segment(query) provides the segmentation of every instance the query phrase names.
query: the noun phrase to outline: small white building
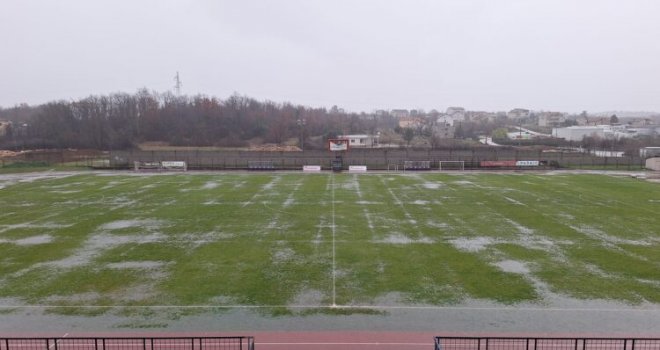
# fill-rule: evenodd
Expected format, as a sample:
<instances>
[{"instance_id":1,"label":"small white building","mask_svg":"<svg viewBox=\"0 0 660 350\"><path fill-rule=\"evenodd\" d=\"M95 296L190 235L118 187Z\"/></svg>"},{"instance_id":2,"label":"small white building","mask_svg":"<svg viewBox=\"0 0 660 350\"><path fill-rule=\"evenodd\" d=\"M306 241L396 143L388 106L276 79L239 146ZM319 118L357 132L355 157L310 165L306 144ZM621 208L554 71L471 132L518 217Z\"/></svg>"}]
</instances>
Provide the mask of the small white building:
<instances>
[{"instance_id":1,"label":"small white building","mask_svg":"<svg viewBox=\"0 0 660 350\"><path fill-rule=\"evenodd\" d=\"M582 141L586 137L592 137L603 138L605 137L604 128L597 126L570 126L572 127L560 128L554 128L552 133L553 137L558 138L562 138L568 141Z\"/></svg>"},{"instance_id":2,"label":"small white building","mask_svg":"<svg viewBox=\"0 0 660 350\"><path fill-rule=\"evenodd\" d=\"M357 134L353 135L341 135L337 137L340 139L345 139L349 140L349 148L372 148L379 147L378 135Z\"/></svg>"},{"instance_id":3,"label":"small white building","mask_svg":"<svg viewBox=\"0 0 660 350\"><path fill-rule=\"evenodd\" d=\"M647 169L656 171L660 171L660 157L655 157L657 158L650 158L646 159L646 161L645 165Z\"/></svg>"}]
</instances>

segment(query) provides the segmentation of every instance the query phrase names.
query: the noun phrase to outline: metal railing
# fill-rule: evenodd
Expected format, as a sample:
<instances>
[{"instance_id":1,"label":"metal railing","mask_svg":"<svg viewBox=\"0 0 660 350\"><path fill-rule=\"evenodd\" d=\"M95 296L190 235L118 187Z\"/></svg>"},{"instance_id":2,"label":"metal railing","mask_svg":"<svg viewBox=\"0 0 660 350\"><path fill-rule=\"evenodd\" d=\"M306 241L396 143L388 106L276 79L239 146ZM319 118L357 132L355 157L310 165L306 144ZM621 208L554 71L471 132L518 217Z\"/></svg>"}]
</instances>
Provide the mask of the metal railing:
<instances>
[{"instance_id":1,"label":"metal railing","mask_svg":"<svg viewBox=\"0 0 660 350\"><path fill-rule=\"evenodd\" d=\"M96 337L74 338L0 338L0 350L254 350L254 338L247 336L239 336L235 337Z\"/></svg>"},{"instance_id":2,"label":"metal railing","mask_svg":"<svg viewBox=\"0 0 660 350\"><path fill-rule=\"evenodd\" d=\"M435 337L435 349L438 350L660 350L660 338L656 339L646 338L544 338L490 337Z\"/></svg>"}]
</instances>

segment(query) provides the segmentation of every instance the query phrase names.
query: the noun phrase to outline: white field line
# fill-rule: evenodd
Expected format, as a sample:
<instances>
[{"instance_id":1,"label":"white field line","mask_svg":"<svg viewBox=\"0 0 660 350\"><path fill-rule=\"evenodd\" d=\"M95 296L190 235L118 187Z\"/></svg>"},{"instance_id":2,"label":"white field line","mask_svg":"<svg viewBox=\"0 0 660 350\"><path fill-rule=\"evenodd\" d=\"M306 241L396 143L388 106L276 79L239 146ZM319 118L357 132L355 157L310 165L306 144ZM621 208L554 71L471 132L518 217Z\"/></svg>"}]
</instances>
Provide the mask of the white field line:
<instances>
[{"instance_id":1,"label":"white field line","mask_svg":"<svg viewBox=\"0 0 660 350\"><path fill-rule=\"evenodd\" d=\"M0 309L33 309L52 308L57 309L76 308L99 309L121 308L132 309L265 309L278 308L301 309L354 309L358 310L362 309L399 310L427 310L431 311L435 310L474 311L507 311L511 312L524 311L579 312L628 312L651 313L660 313L660 307L654 308L567 308L556 307L554 308L534 307L464 307L458 306L454 307L448 306L417 306L367 305L261 305L0 305Z\"/></svg>"},{"instance_id":2,"label":"white field line","mask_svg":"<svg viewBox=\"0 0 660 350\"><path fill-rule=\"evenodd\" d=\"M58 339L54 339L56 340L50 345L48 349L52 349L53 347L57 345ZM70 333L66 333L60 338L66 338L69 334Z\"/></svg>"},{"instance_id":3,"label":"white field line","mask_svg":"<svg viewBox=\"0 0 660 350\"><path fill-rule=\"evenodd\" d=\"M243 208L248 206L254 204L254 202L257 198L261 197L263 192L270 189L279 182L280 178L279 176L277 177L273 177L270 182L262 186L247 202L243 202L242 205Z\"/></svg>"},{"instance_id":4,"label":"white field line","mask_svg":"<svg viewBox=\"0 0 660 350\"><path fill-rule=\"evenodd\" d=\"M394 346L398 347L403 346L418 346L427 348L433 345L433 342L425 343L408 343L396 342L392 343L386 342L261 342L255 341L255 345L260 346L280 346L284 345L291 346L355 346L353 345L362 346Z\"/></svg>"},{"instance_id":5,"label":"white field line","mask_svg":"<svg viewBox=\"0 0 660 350\"><path fill-rule=\"evenodd\" d=\"M331 200L332 212L332 221L331 225L332 229L332 285L332 303L331 307L337 307L336 300L336 225L335 194L335 190L334 175L335 174L331 173L331 190L332 196Z\"/></svg>"},{"instance_id":6,"label":"white field line","mask_svg":"<svg viewBox=\"0 0 660 350\"><path fill-rule=\"evenodd\" d=\"M416 223L412 215L409 213L404 204L387 184L380 178L382 183L386 188L388 192L393 199L395 204L401 207L405 217L408 219L409 223L413 224L417 224Z\"/></svg>"}]
</instances>

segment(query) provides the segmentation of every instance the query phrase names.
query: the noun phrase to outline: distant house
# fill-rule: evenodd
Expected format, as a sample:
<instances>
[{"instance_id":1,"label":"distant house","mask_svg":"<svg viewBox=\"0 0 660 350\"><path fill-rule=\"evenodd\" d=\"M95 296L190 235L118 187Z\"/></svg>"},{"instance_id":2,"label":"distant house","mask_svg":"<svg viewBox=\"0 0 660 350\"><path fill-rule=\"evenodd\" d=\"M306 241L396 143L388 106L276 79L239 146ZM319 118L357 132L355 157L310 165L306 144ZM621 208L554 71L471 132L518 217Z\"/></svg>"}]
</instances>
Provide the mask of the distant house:
<instances>
[{"instance_id":1,"label":"distant house","mask_svg":"<svg viewBox=\"0 0 660 350\"><path fill-rule=\"evenodd\" d=\"M481 111L468 111L465 115L465 119L469 121L480 122L492 122L498 119L498 115L497 113Z\"/></svg>"},{"instance_id":2,"label":"distant house","mask_svg":"<svg viewBox=\"0 0 660 350\"><path fill-rule=\"evenodd\" d=\"M610 118L608 117L595 117L583 116L579 116L576 120L578 126L595 126L609 124L610 122Z\"/></svg>"},{"instance_id":3,"label":"distant house","mask_svg":"<svg viewBox=\"0 0 660 350\"><path fill-rule=\"evenodd\" d=\"M403 117L399 118L399 127L402 128L415 128L420 127L424 125L424 119L420 117L415 117L409 116L407 117Z\"/></svg>"},{"instance_id":4,"label":"distant house","mask_svg":"<svg viewBox=\"0 0 660 350\"><path fill-rule=\"evenodd\" d=\"M637 118L628 122L628 126L629 125L632 127L644 127L653 125L653 121L651 119L647 118Z\"/></svg>"},{"instance_id":5,"label":"distant house","mask_svg":"<svg viewBox=\"0 0 660 350\"><path fill-rule=\"evenodd\" d=\"M446 123L438 121L432 128L433 135L439 138L444 139L454 138L455 136L455 128L453 124Z\"/></svg>"},{"instance_id":6,"label":"distant house","mask_svg":"<svg viewBox=\"0 0 660 350\"><path fill-rule=\"evenodd\" d=\"M558 127L566 121L566 117L564 113L556 112L541 112L537 114L538 116L538 126L545 127Z\"/></svg>"},{"instance_id":7,"label":"distant house","mask_svg":"<svg viewBox=\"0 0 660 350\"><path fill-rule=\"evenodd\" d=\"M6 136L11 127L11 122L5 121L0 121L0 137Z\"/></svg>"},{"instance_id":8,"label":"distant house","mask_svg":"<svg viewBox=\"0 0 660 350\"><path fill-rule=\"evenodd\" d=\"M462 120L464 120L466 113L466 112L465 108L461 107L448 107L446 111L446 114L453 117L457 119L459 118Z\"/></svg>"},{"instance_id":9,"label":"distant house","mask_svg":"<svg viewBox=\"0 0 660 350\"><path fill-rule=\"evenodd\" d=\"M409 111L405 109L394 109L390 111L390 115L396 118L402 118L409 117L410 115Z\"/></svg>"},{"instance_id":10,"label":"distant house","mask_svg":"<svg viewBox=\"0 0 660 350\"><path fill-rule=\"evenodd\" d=\"M464 117L462 115L458 114L451 115L447 114L439 116L436 120L437 125L443 124L447 124L451 126L453 126L458 123L464 121Z\"/></svg>"},{"instance_id":11,"label":"distant house","mask_svg":"<svg viewBox=\"0 0 660 350\"><path fill-rule=\"evenodd\" d=\"M337 137L341 139L345 139L349 140L349 148L372 148L379 147L379 143L378 141L379 135L355 134L353 135L341 135Z\"/></svg>"},{"instance_id":12,"label":"distant house","mask_svg":"<svg viewBox=\"0 0 660 350\"><path fill-rule=\"evenodd\" d=\"M530 110L521 108L516 108L511 110L507 113L507 117L512 120L519 120L527 118L530 116Z\"/></svg>"}]
</instances>

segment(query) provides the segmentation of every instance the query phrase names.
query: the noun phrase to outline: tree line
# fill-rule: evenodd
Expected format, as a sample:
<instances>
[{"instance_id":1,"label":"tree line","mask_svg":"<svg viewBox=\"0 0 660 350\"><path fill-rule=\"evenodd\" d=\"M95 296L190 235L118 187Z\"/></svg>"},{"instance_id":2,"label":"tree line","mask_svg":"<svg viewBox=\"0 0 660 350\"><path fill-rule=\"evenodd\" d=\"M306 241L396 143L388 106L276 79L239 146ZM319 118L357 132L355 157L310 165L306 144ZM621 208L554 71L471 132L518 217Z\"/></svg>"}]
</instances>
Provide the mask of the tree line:
<instances>
[{"instance_id":1,"label":"tree line","mask_svg":"<svg viewBox=\"0 0 660 350\"><path fill-rule=\"evenodd\" d=\"M36 106L22 105L6 109L0 109L0 120L10 120L13 126L0 139L0 148L54 148L127 149L135 147L140 143L150 141L164 142L176 146L201 146L242 147L251 142L280 144L293 138L303 141L306 147L315 148L324 147L325 140L339 134L362 133L374 133L383 126L392 127L396 120L363 113L347 113L336 107L329 109L258 100L235 94L224 100L203 95L179 96L169 92L159 93L142 89L133 94L123 93L88 97L73 101L55 101Z\"/></svg>"}]
</instances>

